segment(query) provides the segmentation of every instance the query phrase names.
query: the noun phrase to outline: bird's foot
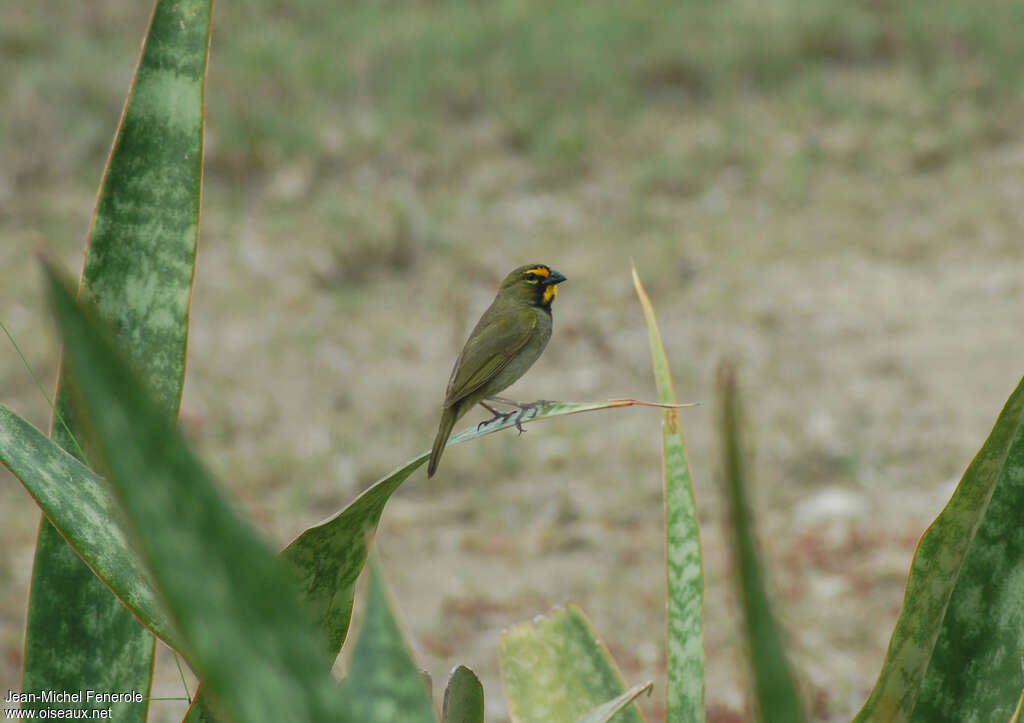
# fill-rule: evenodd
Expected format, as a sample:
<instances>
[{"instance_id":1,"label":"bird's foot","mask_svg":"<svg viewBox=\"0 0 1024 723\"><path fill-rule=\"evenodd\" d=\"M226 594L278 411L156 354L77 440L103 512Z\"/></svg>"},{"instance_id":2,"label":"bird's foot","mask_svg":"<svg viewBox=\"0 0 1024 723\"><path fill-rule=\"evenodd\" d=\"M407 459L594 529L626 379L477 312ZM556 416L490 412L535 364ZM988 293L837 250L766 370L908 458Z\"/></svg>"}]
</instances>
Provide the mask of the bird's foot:
<instances>
[{"instance_id":1,"label":"bird's foot","mask_svg":"<svg viewBox=\"0 0 1024 723\"><path fill-rule=\"evenodd\" d=\"M506 413L501 413L488 407L494 416L479 423L477 429L478 431L484 427L496 422L505 422L514 416L517 417L516 426L521 432L524 431L521 426L519 419L523 413L522 411L517 409Z\"/></svg>"},{"instance_id":2,"label":"bird's foot","mask_svg":"<svg viewBox=\"0 0 1024 723\"><path fill-rule=\"evenodd\" d=\"M479 404L492 413L492 417L481 422L477 425L477 431L490 424L496 421L504 421L516 413L515 411L504 413L500 412L484 402L482 400Z\"/></svg>"},{"instance_id":3,"label":"bird's foot","mask_svg":"<svg viewBox=\"0 0 1024 723\"><path fill-rule=\"evenodd\" d=\"M480 402L482 406L491 411L494 416L477 427L487 424L496 420L505 421L514 416L514 425L520 434L526 431L522 424L528 413L533 412L530 417L534 416L541 407L552 402L545 400L539 400L528 403L524 403L500 397L489 397L487 401L492 401L505 404L516 408L517 409L506 413L499 412L483 402Z\"/></svg>"}]
</instances>

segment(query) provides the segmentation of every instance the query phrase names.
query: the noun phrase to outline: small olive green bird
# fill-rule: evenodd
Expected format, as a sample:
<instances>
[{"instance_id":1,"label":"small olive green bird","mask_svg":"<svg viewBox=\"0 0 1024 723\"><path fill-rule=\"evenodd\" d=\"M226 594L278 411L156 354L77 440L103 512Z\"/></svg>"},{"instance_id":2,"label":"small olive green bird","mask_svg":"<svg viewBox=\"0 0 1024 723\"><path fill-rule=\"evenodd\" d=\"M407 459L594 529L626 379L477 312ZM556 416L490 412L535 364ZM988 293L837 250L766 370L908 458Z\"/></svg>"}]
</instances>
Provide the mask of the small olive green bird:
<instances>
[{"instance_id":1,"label":"small olive green bird","mask_svg":"<svg viewBox=\"0 0 1024 723\"><path fill-rule=\"evenodd\" d=\"M504 416L483 402L512 385L532 366L542 353L552 334L551 305L557 294L557 285L567 278L542 263L518 267L504 279L494 300L477 323L455 363L447 388L440 424L433 446L428 466L428 477L433 477L455 422L479 403L499 418ZM522 410L529 406L514 404Z\"/></svg>"}]
</instances>

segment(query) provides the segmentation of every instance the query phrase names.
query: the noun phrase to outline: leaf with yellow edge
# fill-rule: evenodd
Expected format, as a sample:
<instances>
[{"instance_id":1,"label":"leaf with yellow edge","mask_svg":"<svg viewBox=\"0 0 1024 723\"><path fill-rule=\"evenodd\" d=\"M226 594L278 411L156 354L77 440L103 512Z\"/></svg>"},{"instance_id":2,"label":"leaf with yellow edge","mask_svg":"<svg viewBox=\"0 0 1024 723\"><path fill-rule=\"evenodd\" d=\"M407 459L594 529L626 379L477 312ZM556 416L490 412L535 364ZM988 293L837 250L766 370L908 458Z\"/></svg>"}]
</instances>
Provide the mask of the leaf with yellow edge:
<instances>
[{"instance_id":1,"label":"leaf with yellow edge","mask_svg":"<svg viewBox=\"0 0 1024 723\"><path fill-rule=\"evenodd\" d=\"M704 720L704 670L703 605L704 585L700 535L695 498L686 452L686 445L678 410L671 408L665 410L662 427L663 449L663 472L665 483L668 608L668 651L667 720L698 723ZM659 398L665 404L675 404L676 397L667 360L651 302L644 290L634 267L631 274L644 312L649 332L652 359Z\"/></svg>"},{"instance_id":2,"label":"leaf with yellow edge","mask_svg":"<svg viewBox=\"0 0 1024 723\"><path fill-rule=\"evenodd\" d=\"M1007 400L989 435L966 470L950 501L920 539L911 567L904 601L883 666L871 695L855 719L856 723L952 720L993 720L1009 716L1020 689L1020 658L1024 645L1024 526L1021 522L1024 505L1024 378Z\"/></svg>"}]
</instances>

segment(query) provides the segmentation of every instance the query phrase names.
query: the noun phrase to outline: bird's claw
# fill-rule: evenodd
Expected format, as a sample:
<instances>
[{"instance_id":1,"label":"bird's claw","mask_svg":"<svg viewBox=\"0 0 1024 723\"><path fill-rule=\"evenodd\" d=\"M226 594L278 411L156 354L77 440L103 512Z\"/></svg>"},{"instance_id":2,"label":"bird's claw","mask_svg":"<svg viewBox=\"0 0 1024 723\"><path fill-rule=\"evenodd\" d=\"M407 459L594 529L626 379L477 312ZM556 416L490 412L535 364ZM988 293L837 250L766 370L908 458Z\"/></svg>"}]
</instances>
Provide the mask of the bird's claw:
<instances>
[{"instance_id":1,"label":"bird's claw","mask_svg":"<svg viewBox=\"0 0 1024 723\"><path fill-rule=\"evenodd\" d=\"M529 403L523 403L513 402L509 400L499 399L499 401L517 406L517 409L504 413L497 412L487 405L482 405L494 412L492 417L479 423L477 427L477 431L481 430L482 428L495 422L505 422L514 417L513 423L520 435L526 431L522 424L523 420L532 419L540 408L553 402L546 400L540 400ZM532 412L529 417L527 415Z\"/></svg>"},{"instance_id":2,"label":"bird's claw","mask_svg":"<svg viewBox=\"0 0 1024 723\"><path fill-rule=\"evenodd\" d=\"M514 410L507 413L495 413L494 416L479 423L477 427L477 431L495 422L505 422L515 415L518 415L515 422L516 427L522 432L523 430L520 423L522 412L518 410Z\"/></svg>"}]
</instances>

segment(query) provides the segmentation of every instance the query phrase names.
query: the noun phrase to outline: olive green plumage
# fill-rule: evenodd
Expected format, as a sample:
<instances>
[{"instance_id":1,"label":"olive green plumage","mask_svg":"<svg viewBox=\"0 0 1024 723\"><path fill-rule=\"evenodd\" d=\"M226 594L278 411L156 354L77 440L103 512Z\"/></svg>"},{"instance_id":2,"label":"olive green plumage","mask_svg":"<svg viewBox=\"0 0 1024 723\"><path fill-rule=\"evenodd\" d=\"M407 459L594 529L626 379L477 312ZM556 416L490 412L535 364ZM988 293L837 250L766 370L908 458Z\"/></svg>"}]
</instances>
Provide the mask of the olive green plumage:
<instances>
[{"instance_id":1,"label":"olive green plumage","mask_svg":"<svg viewBox=\"0 0 1024 723\"><path fill-rule=\"evenodd\" d=\"M455 422L474 406L499 393L519 379L538 359L550 339L552 328L551 304L557 293L557 284L566 280L564 276L544 265L535 264L518 267L504 279L494 300L477 323L455 363L447 388L440 424L433 446L428 466L428 476L434 475Z\"/></svg>"}]
</instances>

